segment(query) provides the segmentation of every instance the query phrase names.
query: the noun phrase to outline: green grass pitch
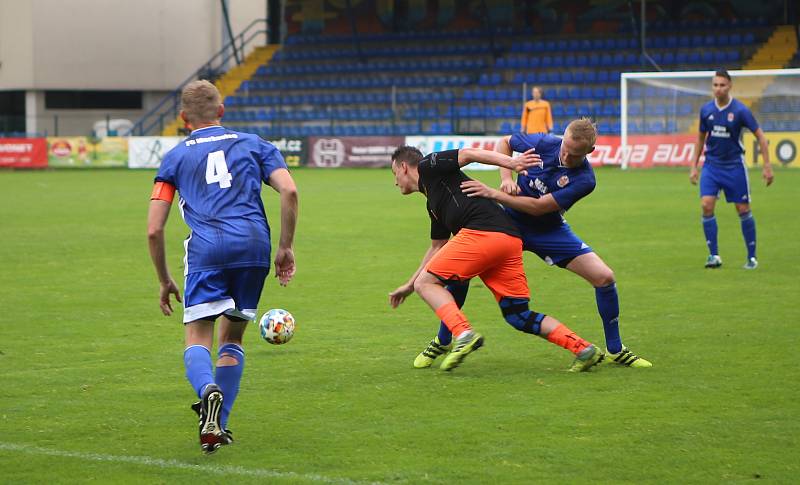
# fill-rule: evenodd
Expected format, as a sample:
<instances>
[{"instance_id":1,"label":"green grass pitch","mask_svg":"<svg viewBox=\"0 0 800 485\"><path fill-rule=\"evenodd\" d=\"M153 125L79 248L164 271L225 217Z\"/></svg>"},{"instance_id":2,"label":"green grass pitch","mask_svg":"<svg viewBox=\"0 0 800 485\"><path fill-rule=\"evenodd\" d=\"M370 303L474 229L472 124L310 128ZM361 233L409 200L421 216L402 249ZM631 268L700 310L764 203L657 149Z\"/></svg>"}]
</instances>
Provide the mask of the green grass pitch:
<instances>
[{"instance_id":1,"label":"green grass pitch","mask_svg":"<svg viewBox=\"0 0 800 485\"><path fill-rule=\"evenodd\" d=\"M738 220L730 204L717 206L723 269L706 270L697 191L684 170L598 170L598 189L568 213L570 224L614 268L621 296L621 328L626 345L655 363L651 370L636 370L604 366L586 374L567 374L572 355L540 339L518 333L503 322L489 291L474 281L465 312L486 337L486 346L453 373L412 369L412 360L436 332L437 319L416 295L393 311L386 296L412 273L430 242L423 196L400 196L388 170L300 170L295 171L301 202L296 244L298 275L287 289L270 276L258 312L277 307L289 309L299 322L294 340L281 348L261 341L254 326L248 330L246 371L231 423L237 442L209 457L199 451L195 418L188 407L195 397L183 375L181 314L166 319L158 312L156 279L146 248L146 215L153 171L89 171L0 172L0 303L0 421L4 431L0 446L0 481L7 483L197 483L205 478L233 483L741 483L760 478L789 484L798 477L800 294L798 263L800 171L777 169L775 185L765 189L757 172L751 173L761 266L751 273L740 268L746 258ZM592 288L579 278L526 254L525 262L536 311L553 314L589 340L603 342ZM175 210L166 228L171 271L182 286L182 241L188 230ZM277 196L267 188L264 196L277 239ZM497 173L478 173L480 179L495 182Z\"/></svg>"}]
</instances>

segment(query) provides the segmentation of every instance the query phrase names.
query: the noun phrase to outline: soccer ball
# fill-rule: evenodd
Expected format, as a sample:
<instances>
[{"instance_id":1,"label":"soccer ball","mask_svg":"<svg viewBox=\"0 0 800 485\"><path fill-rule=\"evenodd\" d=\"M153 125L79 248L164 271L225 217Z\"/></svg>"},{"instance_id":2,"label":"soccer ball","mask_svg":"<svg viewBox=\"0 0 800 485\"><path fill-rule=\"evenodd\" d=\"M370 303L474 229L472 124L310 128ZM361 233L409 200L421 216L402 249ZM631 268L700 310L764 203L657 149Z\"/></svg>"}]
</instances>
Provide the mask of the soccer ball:
<instances>
[{"instance_id":1,"label":"soccer ball","mask_svg":"<svg viewBox=\"0 0 800 485\"><path fill-rule=\"evenodd\" d=\"M272 309L263 315L259 322L259 328L262 338L271 344L280 345L288 342L293 337L295 329L295 322L294 318L288 311L281 309Z\"/></svg>"}]
</instances>

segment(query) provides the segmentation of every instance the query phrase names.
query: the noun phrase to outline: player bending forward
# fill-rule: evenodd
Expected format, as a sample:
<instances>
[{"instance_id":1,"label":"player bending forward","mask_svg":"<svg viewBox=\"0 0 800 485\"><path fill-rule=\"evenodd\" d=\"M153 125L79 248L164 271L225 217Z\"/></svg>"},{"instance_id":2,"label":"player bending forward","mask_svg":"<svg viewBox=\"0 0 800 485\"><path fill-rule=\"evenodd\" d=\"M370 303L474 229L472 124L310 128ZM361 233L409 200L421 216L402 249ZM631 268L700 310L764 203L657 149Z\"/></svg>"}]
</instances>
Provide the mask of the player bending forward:
<instances>
[{"instance_id":1,"label":"player bending forward","mask_svg":"<svg viewBox=\"0 0 800 485\"><path fill-rule=\"evenodd\" d=\"M267 183L280 194L281 214L281 236L275 259L276 278L285 286L295 274L293 246L298 204L296 186L278 149L256 136L229 130L219 125L224 112L220 95L215 86L207 81L194 81L183 89L181 117L192 131L188 138L166 154L156 177L148 215L149 250L160 281L160 307L165 316L172 313L170 293L181 302L179 291L168 269L165 256L164 229L175 191L179 192L181 213L191 232L184 242L185 250L184 326L186 347L184 353L186 376L201 401L191 407L200 414L199 435L202 450L210 454L221 446L232 442L232 434L227 428L227 421L238 393L245 361L242 339L247 322L254 319L264 283L270 267L270 231L261 198L261 183ZM216 374L212 372L211 350L214 337L214 323L219 318Z\"/></svg>"},{"instance_id":2,"label":"player bending forward","mask_svg":"<svg viewBox=\"0 0 800 485\"><path fill-rule=\"evenodd\" d=\"M461 191L461 184L471 180L460 170L464 165L478 161L520 172L541 162L538 155L528 152L516 158L494 152L476 149L465 149L431 153L424 158L417 148L405 146L397 149L392 156L392 169L396 184L404 195L420 192L427 197L427 207L431 221L431 244L419 267L409 280L390 294L390 306L397 308L414 290L431 307L455 337L455 346L444 359L441 368L447 371L454 369L471 353L483 345L484 338L473 329L445 286L448 282L462 282L478 275L494 295L507 322L525 332L538 335L572 352L576 357L570 371L586 371L604 359L603 351L577 335L555 318L529 310L529 291L522 261L522 243L518 229L498 204L485 198L469 197Z\"/></svg>"},{"instance_id":3,"label":"player bending forward","mask_svg":"<svg viewBox=\"0 0 800 485\"><path fill-rule=\"evenodd\" d=\"M631 367L644 368L653 366L650 362L636 355L623 345L619 330L619 304L614 273L595 252L574 233L563 217L563 213L594 190L596 184L594 172L586 156L593 151L597 133L593 124L586 118L569 123L563 138L545 134L517 134L502 138L496 146L496 151L509 155L534 150L541 158L543 166L528 168L525 174L519 174L516 183L510 170L501 167L501 190L491 189L477 180L461 183L462 190L471 197L484 197L503 204L522 236L523 249L534 253L548 264L564 268L582 277L595 288L596 303L604 329L607 352L605 361ZM451 349L451 335L446 325L440 324L439 334L415 359L414 366L421 369L431 366L435 359ZM448 286L460 308L464 304L468 287L467 283Z\"/></svg>"}]
</instances>

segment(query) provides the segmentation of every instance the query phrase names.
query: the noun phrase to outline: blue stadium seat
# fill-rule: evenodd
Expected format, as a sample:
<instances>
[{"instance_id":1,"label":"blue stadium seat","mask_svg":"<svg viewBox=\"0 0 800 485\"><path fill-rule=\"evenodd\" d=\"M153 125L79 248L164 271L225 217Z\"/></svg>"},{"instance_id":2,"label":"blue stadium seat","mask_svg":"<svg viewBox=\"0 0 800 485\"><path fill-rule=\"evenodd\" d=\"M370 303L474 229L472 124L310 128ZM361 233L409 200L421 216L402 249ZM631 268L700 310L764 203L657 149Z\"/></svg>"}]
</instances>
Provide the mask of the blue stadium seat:
<instances>
[{"instance_id":1,"label":"blue stadium seat","mask_svg":"<svg viewBox=\"0 0 800 485\"><path fill-rule=\"evenodd\" d=\"M672 49L674 49L678 47L678 37L673 35L671 35L666 38L666 47Z\"/></svg>"},{"instance_id":2,"label":"blue stadium seat","mask_svg":"<svg viewBox=\"0 0 800 485\"><path fill-rule=\"evenodd\" d=\"M665 125L663 121L659 120L655 120L647 123L646 132L653 134L660 134L665 132Z\"/></svg>"}]
</instances>

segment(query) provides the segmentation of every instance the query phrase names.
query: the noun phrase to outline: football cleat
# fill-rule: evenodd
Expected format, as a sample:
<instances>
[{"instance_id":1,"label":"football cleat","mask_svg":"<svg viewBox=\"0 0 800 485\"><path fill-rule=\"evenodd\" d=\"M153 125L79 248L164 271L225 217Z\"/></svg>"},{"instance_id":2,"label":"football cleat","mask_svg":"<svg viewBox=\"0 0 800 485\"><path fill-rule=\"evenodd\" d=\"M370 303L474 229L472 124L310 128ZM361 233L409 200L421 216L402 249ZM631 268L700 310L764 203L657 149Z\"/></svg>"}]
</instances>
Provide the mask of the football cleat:
<instances>
[{"instance_id":1,"label":"football cleat","mask_svg":"<svg viewBox=\"0 0 800 485\"><path fill-rule=\"evenodd\" d=\"M232 431L227 428L223 428L224 433L227 435L227 442L223 442L222 445L232 444L234 440L232 435ZM190 406L192 410L196 413L199 418L201 411L202 401L197 401Z\"/></svg>"},{"instance_id":2,"label":"football cleat","mask_svg":"<svg viewBox=\"0 0 800 485\"><path fill-rule=\"evenodd\" d=\"M219 387L215 384L210 384L206 387L201 400L199 426L199 435L201 448L206 454L210 454L214 452L221 446L227 443L228 437L219 424L219 417L223 401L223 395Z\"/></svg>"},{"instance_id":3,"label":"football cleat","mask_svg":"<svg viewBox=\"0 0 800 485\"><path fill-rule=\"evenodd\" d=\"M624 366L636 368L647 368L652 367L652 363L636 355L625 347L623 347L621 351L615 354L611 353L606 354L606 359L609 364L613 363Z\"/></svg>"},{"instance_id":4,"label":"football cleat","mask_svg":"<svg viewBox=\"0 0 800 485\"><path fill-rule=\"evenodd\" d=\"M579 352L576 356L576 358L571 366L568 370L568 372L585 372L590 370L590 368L602 362L605 356L604 352L595 346L594 345L590 345Z\"/></svg>"},{"instance_id":5,"label":"football cleat","mask_svg":"<svg viewBox=\"0 0 800 485\"><path fill-rule=\"evenodd\" d=\"M473 331L468 331L455 341L455 346L444 359L440 368L446 371L450 371L458 367L469 354L479 349L484 344L484 339L482 335Z\"/></svg>"},{"instance_id":6,"label":"football cleat","mask_svg":"<svg viewBox=\"0 0 800 485\"><path fill-rule=\"evenodd\" d=\"M744 269L751 270L756 269L758 266L758 262L756 258L752 257L748 259L746 263L743 267Z\"/></svg>"},{"instance_id":7,"label":"football cleat","mask_svg":"<svg viewBox=\"0 0 800 485\"><path fill-rule=\"evenodd\" d=\"M722 266L722 261L719 255L709 255L705 264L705 268L718 268Z\"/></svg>"},{"instance_id":8,"label":"football cleat","mask_svg":"<svg viewBox=\"0 0 800 485\"><path fill-rule=\"evenodd\" d=\"M420 354L414 359L414 367L420 369L430 367L438 357L450 351L452 347L452 342L447 345L441 345L437 335Z\"/></svg>"}]
</instances>

